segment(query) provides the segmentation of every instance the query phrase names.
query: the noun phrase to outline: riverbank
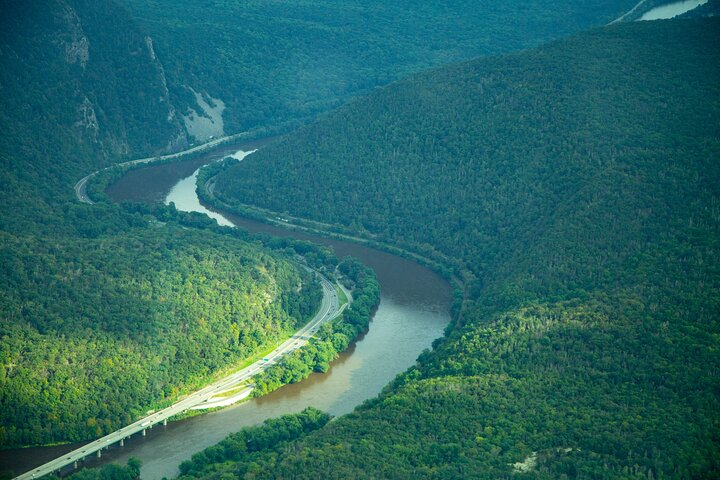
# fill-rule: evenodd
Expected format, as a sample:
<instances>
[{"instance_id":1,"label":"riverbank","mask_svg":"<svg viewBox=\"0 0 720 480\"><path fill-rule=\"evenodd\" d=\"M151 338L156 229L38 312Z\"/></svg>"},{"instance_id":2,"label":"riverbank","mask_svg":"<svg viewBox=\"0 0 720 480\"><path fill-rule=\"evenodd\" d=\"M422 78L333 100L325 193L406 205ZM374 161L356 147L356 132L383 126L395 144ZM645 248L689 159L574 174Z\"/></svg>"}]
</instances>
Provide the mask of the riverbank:
<instances>
[{"instance_id":1,"label":"riverbank","mask_svg":"<svg viewBox=\"0 0 720 480\"><path fill-rule=\"evenodd\" d=\"M363 334L332 362L327 373L313 373L305 381L285 386L267 396L164 427L165 434L144 438L141 443L128 444L123 451L115 450L107 459L122 462L131 455L143 460L143 478L159 478L173 475L179 463L204 446L210 446L244 425L253 425L265 419L301 410L311 405L335 415L348 413L365 400L374 396L399 373L413 365L418 355L443 333L450 320L448 313L451 297L448 284L434 273L414 262L357 244L326 239L237 218L230 215L230 219L241 228L257 233L278 236L289 236L330 246L338 256L354 255L375 270L382 288L380 304L368 332ZM160 198L170 190L163 181L170 173L184 170L185 174L176 176L178 182L192 174L192 166L168 165L138 169L129 175L134 183L146 185L148 190L141 192L129 185L123 185L124 191L114 190L114 194L127 198L131 191L143 197ZM157 179L163 179L162 185L158 185Z\"/></svg>"},{"instance_id":2,"label":"riverbank","mask_svg":"<svg viewBox=\"0 0 720 480\"><path fill-rule=\"evenodd\" d=\"M217 161L200 169L197 175L197 193L200 203L221 214L227 212L291 231L297 231L332 239L360 244L411 260L429 268L439 274L453 285L456 290L455 298L458 303L454 303L451 312L457 323L461 324L467 298L466 285L473 280L473 275L461 262L453 260L437 251L431 253L432 257L413 251L410 247L404 248L381 240L369 233L365 236L354 234L342 226L323 223L294 217L286 213L275 212L250 205L232 206L217 197L213 192L217 175L228 165Z\"/></svg>"},{"instance_id":3,"label":"riverbank","mask_svg":"<svg viewBox=\"0 0 720 480\"><path fill-rule=\"evenodd\" d=\"M687 12L707 3L708 0L686 0L682 1L672 0L640 0L633 8L620 17L612 21L608 25L624 22L629 22L643 20L652 20L669 19Z\"/></svg>"}]
</instances>

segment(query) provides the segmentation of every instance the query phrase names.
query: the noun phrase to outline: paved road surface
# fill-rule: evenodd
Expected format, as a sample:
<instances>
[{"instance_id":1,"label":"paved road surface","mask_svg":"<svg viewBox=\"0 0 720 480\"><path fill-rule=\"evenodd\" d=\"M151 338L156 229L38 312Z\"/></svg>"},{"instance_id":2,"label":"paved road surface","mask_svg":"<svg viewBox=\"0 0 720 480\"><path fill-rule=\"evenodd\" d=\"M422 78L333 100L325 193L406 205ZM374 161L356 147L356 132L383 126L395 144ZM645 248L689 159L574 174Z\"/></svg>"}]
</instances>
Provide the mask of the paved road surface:
<instances>
[{"instance_id":1,"label":"paved road surface","mask_svg":"<svg viewBox=\"0 0 720 480\"><path fill-rule=\"evenodd\" d=\"M151 163L163 160L177 158L192 153L209 149L225 142L231 141L240 138L249 132L244 132L237 134L231 135L219 138L183 151L160 156L149 157L123 162L112 166L127 166L140 164ZM77 182L74 187L76 196L79 201L88 204L95 204L86 194L87 183L92 177L111 166L92 173L84 177Z\"/></svg>"},{"instance_id":2,"label":"paved road surface","mask_svg":"<svg viewBox=\"0 0 720 480\"><path fill-rule=\"evenodd\" d=\"M324 277L318 273L324 292L323 299L319 310L313 319L290 338L265 357L249 366L218 381L190 395L171 406L143 418L131 424L19 476L17 480L35 479L52 473L64 467L75 463L90 455L97 455L102 449L119 442L134 434L142 433L145 429L149 428L210 399L218 393L251 378L277 362L285 355L302 346L315 334L322 324L334 319L341 311L335 287Z\"/></svg>"}]
</instances>

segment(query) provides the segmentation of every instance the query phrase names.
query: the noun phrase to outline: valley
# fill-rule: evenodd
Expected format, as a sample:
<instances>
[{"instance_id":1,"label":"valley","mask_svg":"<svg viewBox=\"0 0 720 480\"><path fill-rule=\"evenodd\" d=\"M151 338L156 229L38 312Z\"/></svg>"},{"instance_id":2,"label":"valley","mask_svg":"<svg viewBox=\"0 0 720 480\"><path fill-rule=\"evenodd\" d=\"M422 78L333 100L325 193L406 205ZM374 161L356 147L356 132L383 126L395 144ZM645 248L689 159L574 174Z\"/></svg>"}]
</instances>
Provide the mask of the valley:
<instances>
[{"instance_id":1,"label":"valley","mask_svg":"<svg viewBox=\"0 0 720 480\"><path fill-rule=\"evenodd\" d=\"M183 0L42 0L7 5L0 27L0 163L0 202L0 477L37 478L55 471L76 480L300 478L714 478L720 474L720 401L717 392L720 266L720 80L718 1L615 0L608 2L416 2L212 2L206 6Z\"/></svg>"},{"instance_id":2,"label":"valley","mask_svg":"<svg viewBox=\"0 0 720 480\"><path fill-rule=\"evenodd\" d=\"M509 467L535 457L534 475L546 479L579 474L621 477L631 462L639 477L713 477L717 452L711 445L718 417L713 378L719 364L711 338L718 329L716 283L718 259L717 120L718 77L717 19L697 21L639 22L594 30L518 54L474 60L409 77L344 106L215 175L212 203L221 208L244 210L247 204L286 216L335 225L341 233L389 242L441 261L444 255L454 258L453 272L466 282L469 299L463 320L376 399L354 413L292 445L300 454L283 448L232 459L228 468L245 473L251 462L264 464L270 478L293 476L498 478L512 473ZM208 478L208 471L227 467L200 460L182 478ZM400 433L386 426L399 421L409 429Z\"/></svg>"}]
</instances>

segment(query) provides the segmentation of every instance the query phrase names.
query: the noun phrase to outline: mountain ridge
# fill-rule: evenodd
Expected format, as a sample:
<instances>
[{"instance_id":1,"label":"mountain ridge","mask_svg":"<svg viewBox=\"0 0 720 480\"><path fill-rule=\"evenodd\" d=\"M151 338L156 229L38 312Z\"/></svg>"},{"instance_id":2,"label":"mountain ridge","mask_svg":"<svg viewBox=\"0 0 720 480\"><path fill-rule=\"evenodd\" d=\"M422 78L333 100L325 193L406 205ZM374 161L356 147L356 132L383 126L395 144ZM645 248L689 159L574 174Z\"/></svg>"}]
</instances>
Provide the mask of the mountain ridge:
<instances>
[{"instance_id":1,"label":"mountain ridge","mask_svg":"<svg viewBox=\"0 0 720 480\"><path fill-rule=\"evenodd\" d=\"M231 469L241 475L260 464L260 478L298 477L491 478L519 476L530 478L711 478L718 473L718 397L712 373L720 367L717 348L720 266L720 157L719 20L645 22L612 26L576 35L533 50L441 68L397 82L335 111L225 170L215 178L215 195L230 205L249 204L371 233L421 252L426 243L462 260L475 275L462 321L418 359L418 364L352 414L272 454L233 457L227 468L215 464L188 470L188 478L209 478Z\"/></svg>"}]
</instances>

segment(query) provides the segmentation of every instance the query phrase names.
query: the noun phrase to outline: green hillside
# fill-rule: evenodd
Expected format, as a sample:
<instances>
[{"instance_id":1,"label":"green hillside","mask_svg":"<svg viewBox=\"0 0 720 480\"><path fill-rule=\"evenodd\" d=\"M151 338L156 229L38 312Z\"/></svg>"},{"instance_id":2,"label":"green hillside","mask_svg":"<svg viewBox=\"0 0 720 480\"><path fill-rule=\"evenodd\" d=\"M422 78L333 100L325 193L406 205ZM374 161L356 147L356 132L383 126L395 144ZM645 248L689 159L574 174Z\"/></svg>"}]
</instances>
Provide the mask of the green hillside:
<instances>
[{"instance_id":1,"label":"green hillside","mask_svg":"<svg viewBox=\"0 0 720 480\"><path fill-rule=\"evenodd\" d=\"M341 230L397 244L438 259L453 258L448 267L464 277L468 298L462 318L434 350L420 355L417 366L401 376L375 400L288 447L266 454L225 453L234 462L186 469L193 478L219 478L228 473L255 478L716 478L720 473L720 399L717 376L720 366L720 55L720 20L633 23L599 29L518 54L476 60L410 77L341 108L224 171L216 179L214 191L220 205L231 208L249 204L332 225Z\"/></svg>"},{"instance_id":2,"label":"green hillside","mask_svg":"<svg viewBox=\"0 0 720 480\"><path fill-rule=\"evenodd\" d=\"M162 151L185 142L185 134L165 93L162 70L152 56L144 36L122 8L111 2L49 1L4 3L0 29L0 163L3 168L0 191L0 447L87 440L113 430L201 384L213 374L273 345L310 317L318 307L321 291L316 280L281 252L271 250L242 234L213 229L202 216L183 215L167 207L123 207L81 204L74 198L73 185L82 176L123 157Z\"/></svg>"},{"instance_id":3,"label":"green hillside","mask_svg":"<svg viewBox=\"0 0 720 480\"><path fill-rule=\"evenodd\" d=\"M121 234L104 234L94 238L60 235L50 238L38 235L16 236L2 234L0 286L2 290L0 357L2 361L0 407L2 422L0 439L3 444L28 444L68 440L78 441L102 435L130 422L163 399L171 399L199 385L215 372L262 350L290 333L313 314L321 294L313 279L277 256L230 238L187 230L172 224L149 229L138 216L138 223ZM294 293L297 285L305 285L303 292Z\"/></svg>"},{"instance_id":4,"label":"green hillside","mask_svg":"<svg viewBox=\"0 0 720 480\"><path fill-rule=\"evenodd\" d=\"M682 17L685 18L711 17L720 15L720 0L709 0L708 2L682 15Z\"/></svg>"},{"instance_id":5,"label":"green hillside","mask_svg":"<svg viewBox=\"0 0 720 480\"><path fill-rule=\"evenodd\" d=\"M223 115L225 130L231 133L304 118L338 105L345 99L424 68L484 55L526 48L554 38L610 22L632 8L636 0L560 0L550 3L543 1L479 1L453 0L438 2L415 0L384 1L320 0L311 2L299 0L274 1L258 0L241 2L222 0L199 2L184 0L123 0L127 8L154 40L159 59L165 67L172 97L183 113L199 109L190 88L223 101L226 109Z\"/></svg>"},{"instance_id":6,"label":"green hillside","mask_svg":"<svg viewBox=\"0 0 720 480\"><path fill-rule=\"evenodd\" d=\"M126 11L113 2L40 0L31 2L10 2L4 6L0 35L2 70L0 74L0 82L5 92L0 117L4 127L0 138L4 144L17 144L33 138L35 151L51 156L60 148L101 151L106 156L125 156L146 153L150 154L186 145L185 132L169 99L162 67L155 58L146 36L134 23ZM76 165L83 159L81 154L71 158L62 157L62 164Z\"/></svg>"}]
</instances>

